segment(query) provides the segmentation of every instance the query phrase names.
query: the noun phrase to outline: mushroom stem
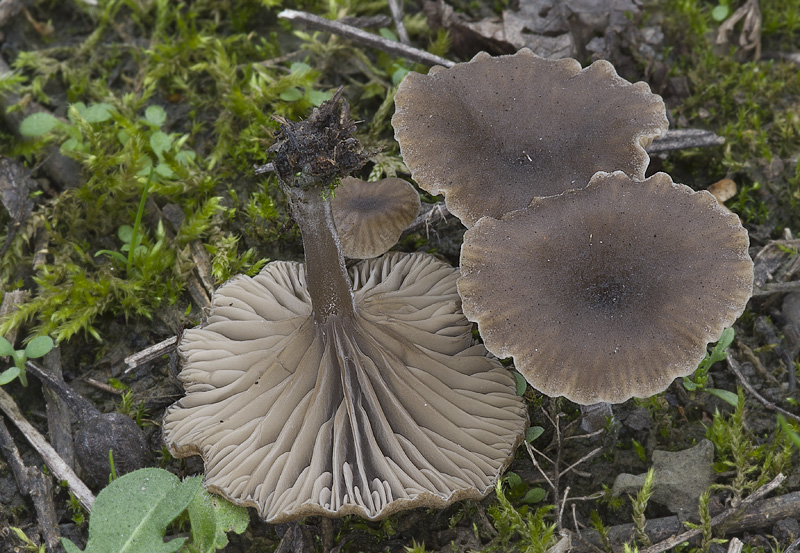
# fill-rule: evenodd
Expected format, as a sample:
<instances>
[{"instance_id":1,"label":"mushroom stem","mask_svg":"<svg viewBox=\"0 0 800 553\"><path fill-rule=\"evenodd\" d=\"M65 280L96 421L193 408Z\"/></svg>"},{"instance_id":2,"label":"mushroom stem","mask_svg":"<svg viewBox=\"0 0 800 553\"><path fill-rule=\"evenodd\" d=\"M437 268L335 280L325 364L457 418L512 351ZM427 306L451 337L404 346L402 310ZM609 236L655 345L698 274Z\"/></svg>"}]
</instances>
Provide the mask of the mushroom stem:
<instances>
[{"instance_id":1,"label":"mushroom stem","mask_svg":"<svg viewBox=\"0 0 800 553\"><path fill-rule=\"evenodd\" d=\"M340 242L332 217L329 198L324 198L319 189L304 190L299 188L285 189L290 201L292 214L300 229L303 241L307 287L312 303L315 323L324 323L331 317L354 317L355 311L351 282L348 275Z\"/></svg>"},{"instance_id":2,"label":"mushroom stem","mask_svg":"<svg viewBox=\"0 0 800 553\"><path fill-rule=\"evenodd\" d=\"M280 118L281 128L270 151L276 152L274 164L281 188L289 199L293 216L301 230L305 252L307 289L311 297L315 323L325 323L330 317L354 317L355 309L351 283L346 269L340 243L331 212L330 195L340 179L363 166L368 156L354 136L356 125L350 118L349 103L342 97L343 91L340 87L333 97L314 110L306 120L294 123Z\"/></svg>"}]
</instances>

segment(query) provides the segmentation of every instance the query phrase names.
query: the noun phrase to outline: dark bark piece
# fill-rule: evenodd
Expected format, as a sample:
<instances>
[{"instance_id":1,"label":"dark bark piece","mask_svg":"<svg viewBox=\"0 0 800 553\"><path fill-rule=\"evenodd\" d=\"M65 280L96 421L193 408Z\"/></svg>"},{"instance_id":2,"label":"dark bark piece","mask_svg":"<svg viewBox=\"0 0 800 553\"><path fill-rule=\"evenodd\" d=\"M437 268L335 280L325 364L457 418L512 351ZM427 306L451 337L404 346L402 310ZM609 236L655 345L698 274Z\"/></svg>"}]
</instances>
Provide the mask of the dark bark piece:
<instances>
[{"instance_id":1,"label":"dark bark piece","mask_svg":"<svg viewBox=\"0 0 800 553\"><path fill-rule=\"evenodd\" d=\"M63 399L53 390L46 386L42 389L46 400L46 410L48 422L48 432L50 441L58 453L70 467L75 468L75 456L71 422L71 414L67 402ZM43 359L44 368L56 379L63 381L59 348L55 346Z\"/></svg>"},{"instance_id":2,"label":"dark bark piece","mask_svg":"<svg viewBox=\"0 0 800 553\"><path fill-rule=\"evenodd\" d=\"M52 553L60 550L60 536L58 530L58 519L52 497L52 485L49 478L44 475L40 470L34 467L27 467L24 463L9 431L1 417L0 419L0 449L10 466L21 493L31 496L37 515L37 521L47 549L48 553Z\"/></svg>"}]
</instances>

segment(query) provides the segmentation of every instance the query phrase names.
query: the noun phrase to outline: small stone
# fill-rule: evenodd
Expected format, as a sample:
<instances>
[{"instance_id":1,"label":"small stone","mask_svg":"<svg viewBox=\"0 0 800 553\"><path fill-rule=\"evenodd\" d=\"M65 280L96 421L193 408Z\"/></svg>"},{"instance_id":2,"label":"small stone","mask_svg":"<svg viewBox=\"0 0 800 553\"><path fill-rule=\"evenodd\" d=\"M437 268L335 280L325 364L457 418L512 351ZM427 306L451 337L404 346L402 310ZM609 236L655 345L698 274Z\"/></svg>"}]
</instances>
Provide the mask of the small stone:
<instances>
[{"instance_id":1,"label":"small stone","mask_svg":"<svg viewBox=\"0 0 800 553\"><path fill-rule=\"evenodd\" d=\"M798 520L791 518L787 518L777 522L774 526L772 532L773 536L781 543L787 546L795 540L800 538L800 523Z\"/></svg>"},{"instance_id":2,"label":"small stone","mask_svg":"<svg viewBox=\"0 0 800 553\"><path fill-rule=\"evenodd\" d=\"M705 439L692 448L677 452L653 451L653 460L654 476L652 500L665 506L672 512L684 516L689 516L698 512L698 501L700 496L713 482L713 472L712 467L714 447L710 441ZM619 474L616 479L611 492L616 496L624 493L635 494L641 489L646 475Z\"/></svg>"}]
</instances>

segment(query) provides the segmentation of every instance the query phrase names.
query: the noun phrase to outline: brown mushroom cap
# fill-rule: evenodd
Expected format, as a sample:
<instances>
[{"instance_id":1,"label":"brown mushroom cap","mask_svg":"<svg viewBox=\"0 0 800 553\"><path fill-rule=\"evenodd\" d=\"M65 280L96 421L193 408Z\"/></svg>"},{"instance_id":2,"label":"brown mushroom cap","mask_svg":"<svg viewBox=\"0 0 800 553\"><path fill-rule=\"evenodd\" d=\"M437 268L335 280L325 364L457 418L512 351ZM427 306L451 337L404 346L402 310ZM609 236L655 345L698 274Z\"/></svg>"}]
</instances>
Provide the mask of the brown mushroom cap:
<instances>
[{"instance_id":1,"label":"brown mushroom cap","mask_svg":"<svg viewBox=\"0 0 800 553\"><path fill-rule=\"evenodd\" d=\"M533 386L549 396L564 396L577 403L622 402L633 396L646 397L664 390L675 378L692 373L704 356L708 342L718 339L725 327L730 326L743 311L752 292L753 264L748 255L749 237L736 216L725 211L708 192L695 192L661 172L639 183L620 172L595 174L587 188L533 201L530 207L510 213L501 220L485 217L465 233L458 286L466 316L477 323L488 350L501 358L513 356L517 368Z\"/></svg>"},{"instance_id":2,"label":"brown mushroom cap","mask_svg":"<svg viewBox=\"0 0 800 553\"><path fill-rule=\"evenodd\" d=\"M649 160L645 148L668 128L663 100L643 82L632 84L618 76L612 64L601 60L584 69L573 59L547 60L524 48L514 55L493 58L484 52L451 68L435 67L426 75L410 72L402 82L395 97L396 111L392 121L404 160L418 185L432 194L444 193L447 206L469 228L484 214L497 218L511 211L526 207L533 198L552 195L584 185L595 172L621 170L635 179L643 180Z\"/></svg>"},{"instance_id":3,"label":"brown mushroom cap","mask_svg":"<svg viewBox=\"0 0 800 553\"><path fill-rule=\"evenodd\" d=\"M418 215L420 207L419 195L411 184L399 178L389 178L374 182L368 182L352 177L345 177L336 189L331 201L331 209L341 244L343 254L347 257L357 259L366 259L376 257L384 253L396 244L402 232Z\"/></svg>"},{"instance_id":4,"label":"brown mushroom cap","mask_svg":"<svg viewBox=\"0 0 800 553\"><path fill-rule=\"evenodd\" d=\"M463 317L455 284L457 270L429 255L392 253L378 259L361 262L350 270L358 312L354 320L347 318L315 325L301 263L271 262L258 276L233 278L215 293L211 313L206 326L186 331L179 348L184 364L180 375L187 395L168 409L163 426L166 443L175 456L202 455L206 465L206 486L236 503L255 507L267 522L281 522L311 515L338 516L352 513L374 520L402 509L419 506L442 507L456 500L484 496L510 461L528 420L523 400L516 396L513 377L479 345L472 345L471 324Z\"/></svg>"}]
</instances>

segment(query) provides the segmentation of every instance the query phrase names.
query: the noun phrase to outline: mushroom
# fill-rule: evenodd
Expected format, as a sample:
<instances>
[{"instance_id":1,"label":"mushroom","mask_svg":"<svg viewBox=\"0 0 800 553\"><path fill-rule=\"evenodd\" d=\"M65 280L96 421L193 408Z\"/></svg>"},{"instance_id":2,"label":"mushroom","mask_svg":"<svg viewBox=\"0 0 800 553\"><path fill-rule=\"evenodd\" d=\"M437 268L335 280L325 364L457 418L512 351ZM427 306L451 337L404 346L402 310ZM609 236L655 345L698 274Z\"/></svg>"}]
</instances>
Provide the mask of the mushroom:
<instances>
[{"instance_id":1,"label":"mushroom","mask_svg":"<svg viewBox=\"0 0 800 553\"><path fill-rule=\"evenodd\" d=\"M534 197L549 196L584 185L595 172L621 170L633 178L643 180L650 159L644 149L668 128L663 100L643 82L632 84L618 76L612 64L600 59L584 69L573 59L550 60L538 57L526 48L513 55L492 57L484 52L451 68L433 67L427 75L408 73L395 95L396 112L392 121L403 158L418 185L432 194L444 193L447 207L469 228L484 214L497 218L511 211L526 207Z\"/></svg>"},{"instance_id":2,"label":"mushroom","mask_svg":"<svg viewBox=\"0 0 800 553\"><path fill-rule=\"evenodd\" d=\"M237 276L215 292L207 324L185 332L179 347L186 396L168 409L163 426L166 445L176 457L200 454L206 463L206 487L238 504L256 507L261 517L274 524L310 515L337 516L354 513L369 519L380 519L398 510L420 506L441 507L462 498L478 498L488 493L512 458L527 423L525 404L515 393L514 378L480 345L475 345L456 290L457 269L426 254L391 254L346 268L330 210L329 189L339 177L363 163L363 153L354 138L346 102L336 95L299 124L284 122L276 141L276 171L303 237L306 264L278 261L268 264L257 277Z\"/></svg>"},{"instance_id":3,"label":"mushroom","mask_svg":"<svg viewBox=\"0 0 800 553\"><path fill-rule=\"evenodd\" d=\"M404 229L416 218L420 208L420 200L417 192L411 184L399 178L388 178L373 182L368 182L352 177L345 177L336 189L331 202L332 215L339 237L344 257L356 259L367 259L376 257L386 252L396 243Z\"/></svg>"},{"instance_id":4,"label":"mushroom","mask_svg":"<svg viewBox=\"0 0 800 553\"><path fill-rule=\"evenodd\" d=\"M529 207L509 213L501 219L483 218L465 233L458 286L466 317L477 322L487 349L499 357L513 357L517 369L533 387L550 396L564 396L578 404L619 403L631 397L646 397L664 390L675 378L692 373L705 354L707 343L714 340L741 315L752 292L753 264L748 255L749 237L736 216L725 211L709 192L695 192L660 172L639 183L620 172L595 174L586 188L532 201Z\"/></svg>"}]
</instances>

